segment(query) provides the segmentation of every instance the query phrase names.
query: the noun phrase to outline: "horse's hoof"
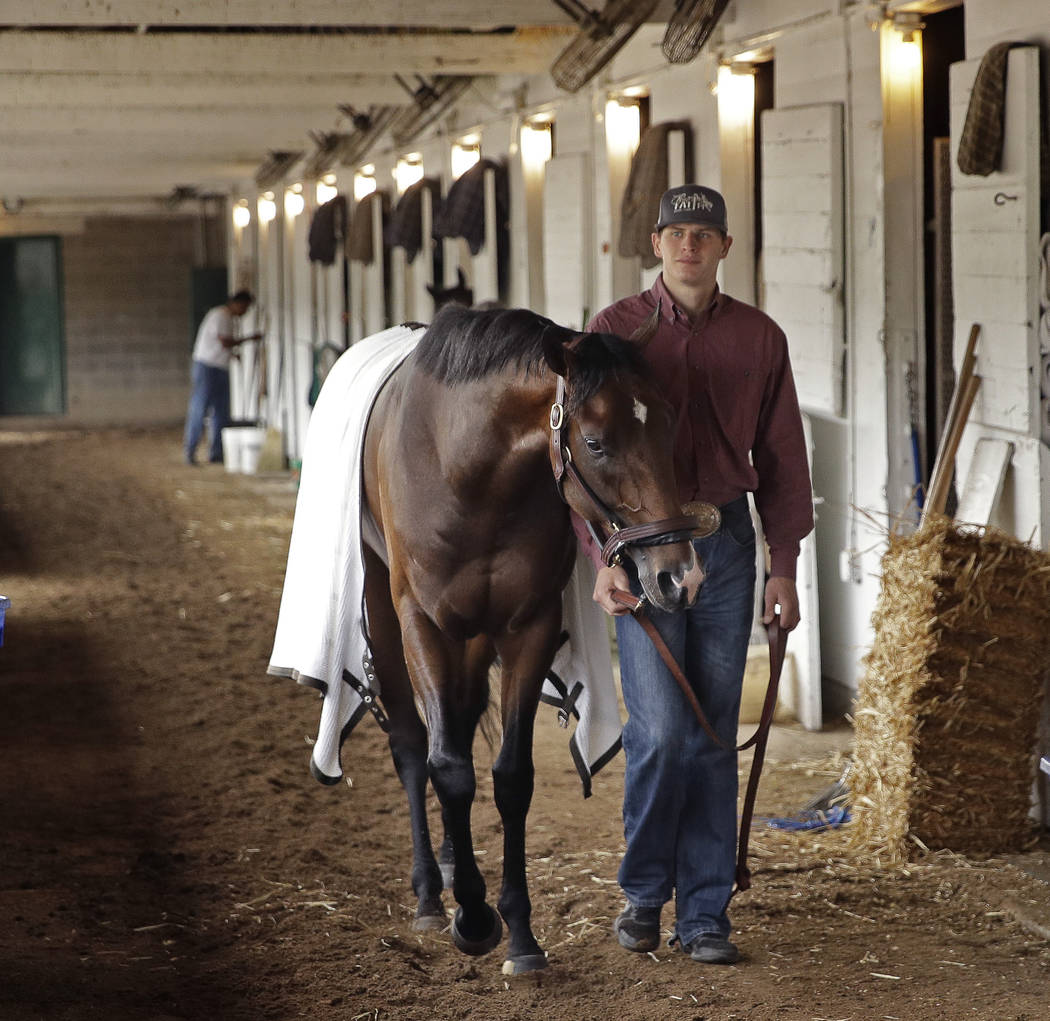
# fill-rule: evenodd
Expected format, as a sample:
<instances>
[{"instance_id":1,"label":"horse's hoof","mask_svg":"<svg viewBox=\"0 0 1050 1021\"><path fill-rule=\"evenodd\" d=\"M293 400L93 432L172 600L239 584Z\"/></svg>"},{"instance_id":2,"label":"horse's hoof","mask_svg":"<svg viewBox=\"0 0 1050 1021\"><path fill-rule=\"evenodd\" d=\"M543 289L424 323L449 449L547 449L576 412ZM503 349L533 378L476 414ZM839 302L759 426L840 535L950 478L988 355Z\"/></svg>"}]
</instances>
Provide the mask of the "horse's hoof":
<instances>
[{"instance_id":1,"label":"horse's hoof","mask_svg":"<svg viewBox=\"0 0 1050 1021\"><path fill-rule=\"evenodd\" d=\"M485 903L484 908L490 915L491 923L489 934L478 940L470 940L463 935L461 930L462 914L462 908L457 909L451 928L452 938L455 946L462 952L471 956L481 956L488 953L498 945L502 937L503 928L501 919L495 910Z\"/></svg>"},{"instance_id":2,"label":"horse's hoof","mask_svg":"<svg viewBox=\"0 0 1050 1021\"><path fill-rule=\"evenodd\" d=\"M522 955L506 959L502 967L502 973L506 976L513 976L541 970L548 967L548 962L546 954L542 953Z\"/></svg>"},{"instance_id":3,"label":"horse's hoof","mask_svg":"<svg viewBox=\"0 0 1050 1021\"><path fill-rule=\"evenodd\" d=\"M448 917L443 911L441 914L427 914L415 917L412 922L411 927L412 931L419 932L440 932L447 928L448 924Z\"/></svg>"}]
</instances>

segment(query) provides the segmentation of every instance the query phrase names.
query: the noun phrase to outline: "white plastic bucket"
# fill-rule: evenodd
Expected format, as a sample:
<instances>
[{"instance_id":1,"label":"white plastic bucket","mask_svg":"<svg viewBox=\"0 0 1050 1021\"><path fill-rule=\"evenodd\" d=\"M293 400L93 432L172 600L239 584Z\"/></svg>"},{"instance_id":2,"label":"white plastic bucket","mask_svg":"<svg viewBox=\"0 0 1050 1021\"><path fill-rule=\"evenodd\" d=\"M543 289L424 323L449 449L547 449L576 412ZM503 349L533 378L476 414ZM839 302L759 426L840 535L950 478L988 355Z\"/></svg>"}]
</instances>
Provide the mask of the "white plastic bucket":
<instances>
[{"instance_id":1,"label":"white plastic bucket","mask_svg":"<svg viewBox=\"0 0 1050 1021\"><path fill-rule=\"evenodd\" d=\"M237 473L241 471L241 453L242 449L241 434L244 429L237 427L227 427L222 430L221 438L223 453L223 461L226 471L232 473Z\"/></svg>"},{"instance_id":2,"label":"white plastic bucket","mask_svg":"<svg viewBox=\"0 0 1050 1021\"><path fill-rule=\"evenodd\" d=\"M251 474L256 474L266 434L266 428L258 426L232 426L222 429L223 459L227 472Z\"/></svg>"},{"instance_id":3,"label":"white plastic bucket","mask_svg":"<svg viewBox=\"0 0 1050 1021\"><path fill-rule=\"evenodd\" d=\"M241 429L240 472L253 475L257 473L261 454L266 435L265 427L247 427Z\"/></svg>"}]
</instances>

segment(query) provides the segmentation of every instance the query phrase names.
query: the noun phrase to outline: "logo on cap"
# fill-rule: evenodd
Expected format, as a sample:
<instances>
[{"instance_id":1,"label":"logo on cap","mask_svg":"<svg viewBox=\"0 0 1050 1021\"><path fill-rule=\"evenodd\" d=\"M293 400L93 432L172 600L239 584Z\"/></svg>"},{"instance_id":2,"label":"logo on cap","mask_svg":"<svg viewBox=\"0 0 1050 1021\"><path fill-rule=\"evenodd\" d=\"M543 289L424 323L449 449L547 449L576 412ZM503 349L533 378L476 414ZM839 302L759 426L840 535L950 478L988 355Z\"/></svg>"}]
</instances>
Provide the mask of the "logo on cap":
<instances>
[{"instance_id":1,"label":"logo on cap","mask_svg":"<svg viewBox=\"0 0 1050 1021\"><path fill-rule=\"evenodd\" d=\"M707 212L713 209L713 202L703 193L695 192L693 193L678 194L671 196L672 209L674 214L685 212L693 212L699 210Z\"/></svg>"}]
</instances>

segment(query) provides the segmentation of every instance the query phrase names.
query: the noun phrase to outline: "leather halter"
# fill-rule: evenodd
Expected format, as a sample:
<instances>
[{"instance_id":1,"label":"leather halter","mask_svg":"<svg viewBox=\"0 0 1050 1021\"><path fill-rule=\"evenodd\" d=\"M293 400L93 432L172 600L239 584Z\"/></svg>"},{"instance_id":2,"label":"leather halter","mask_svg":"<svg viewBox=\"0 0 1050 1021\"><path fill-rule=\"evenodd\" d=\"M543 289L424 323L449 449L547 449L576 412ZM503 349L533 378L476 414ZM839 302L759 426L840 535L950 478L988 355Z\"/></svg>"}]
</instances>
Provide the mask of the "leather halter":
<instances>
[{"instance_id":1,"label":"leather halter","mask_svg":"<svg viewBox=\"0 0 1050 1021\"><path fill-rule=\"evenodd\" d=\"M576 467L567 443L568 417L565 408L566 383L564 376L558 375L555 400L550 413L550 457L554 478L560 495L564 501L564 479L567 474L579 487L610 532L608 538L602 540L601 560L607 565L619 562L621 551L629 545L657 545L689 540L713 534L720 526L720 514L713 505L705 505L702 515L690 514L628 526L619 515L603 501L582 476Z\"/></svg>"}]
</instances>

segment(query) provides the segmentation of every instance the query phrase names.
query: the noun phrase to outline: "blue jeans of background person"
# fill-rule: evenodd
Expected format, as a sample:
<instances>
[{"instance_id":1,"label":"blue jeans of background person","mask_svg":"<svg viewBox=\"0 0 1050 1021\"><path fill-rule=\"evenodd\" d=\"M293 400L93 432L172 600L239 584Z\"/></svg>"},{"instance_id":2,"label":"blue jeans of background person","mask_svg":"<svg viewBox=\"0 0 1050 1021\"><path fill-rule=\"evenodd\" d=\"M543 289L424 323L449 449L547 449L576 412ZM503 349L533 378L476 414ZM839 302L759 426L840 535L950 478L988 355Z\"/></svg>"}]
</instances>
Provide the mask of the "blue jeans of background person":
<instances>
[{"instance_id":1,"label":"blue jeans of background person","mask_svg":"<svg viewBox=\"0 0 1050 1021\"><path fill-rule=\"evenodd\" d=\"M690 705L641 626L629 615L616 618L622 689L629 716L622 735L626 762L623 813L627 848L619 872L619 883L630 903L642 907L659 907L676 896L676 936L686 944L702 933L730 934L726 911L734 883L737 823L737 755L734 749L743 676L754 612L755 535L746 496L723 507L723 523L717 534L694 542L706 574L696 605L673 615L647 607L647 611L692 685L708 721L728 747L720 749L702 729Z\"/></svg>"},{"instance_id":2,"label":"blue jeans of background person","mask_svg":"<svg viewBox=\"0 0 1050 1021\"><path fill-rule=\"evenodd\" d=\"M220 431L230 423L230 375L227 369L210 366L196 360L192 364L192 387L188 408L184 436L184 448L186 459L191 462L195 459L195 452L203 433L205 415L210 409L211 415L209 453L209 460L213 462L221 461L223 455Z\"/></svg>"}]
</instances>

